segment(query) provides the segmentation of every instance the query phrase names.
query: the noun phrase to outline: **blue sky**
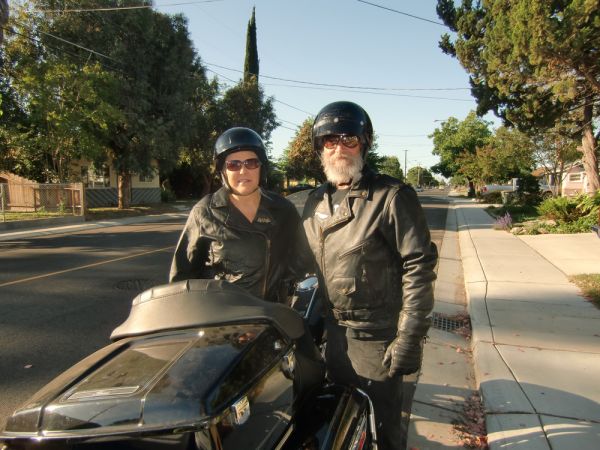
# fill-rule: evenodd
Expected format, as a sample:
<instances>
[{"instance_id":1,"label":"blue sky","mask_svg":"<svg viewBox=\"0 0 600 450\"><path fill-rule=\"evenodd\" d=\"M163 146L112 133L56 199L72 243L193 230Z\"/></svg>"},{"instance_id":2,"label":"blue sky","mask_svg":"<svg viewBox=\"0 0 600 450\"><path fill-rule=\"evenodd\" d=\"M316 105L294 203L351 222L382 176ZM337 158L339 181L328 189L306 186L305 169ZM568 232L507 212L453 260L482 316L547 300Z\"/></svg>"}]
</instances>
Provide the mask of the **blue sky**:
<instances>
[{"instance_id":1,"label":"blue sky","mask_svg":"<svg viewBox=\"0 0 600 450\"><path fill-rule=\"evenodd\" d=\"M409 168L419 164L428 168L437 162L437 157L431 154L432 144L428 136L444 120L451 116L462 119L476 106L468 90L468 76L458 61L442 53L438 46L439 37L447 29L437 24L410 17L354 0L225 0L208 3L185 4L186 0L155 0L157 10L167 13L181 12L188 18L190 34L196 49L212 76L218 74L220 81L230 84L240 79L244 61L247 24L254 5L256 10L258 53L260 60L260 81L267 95L274 97L277 116L283 126L275 130L271 136L273 157L279 157L294 135L297 128L310 114L316 114L321 107L332 101L347 100L354 101L365 108L373 121L379 144L378 154L398 156L403 167L406 149ZM394 1L390 0L371 0L376 4L436 22L435 0ZM309 85L267 78L271 77L332 85L378 88L374 90Z\"/></svg>"}]
</instances>

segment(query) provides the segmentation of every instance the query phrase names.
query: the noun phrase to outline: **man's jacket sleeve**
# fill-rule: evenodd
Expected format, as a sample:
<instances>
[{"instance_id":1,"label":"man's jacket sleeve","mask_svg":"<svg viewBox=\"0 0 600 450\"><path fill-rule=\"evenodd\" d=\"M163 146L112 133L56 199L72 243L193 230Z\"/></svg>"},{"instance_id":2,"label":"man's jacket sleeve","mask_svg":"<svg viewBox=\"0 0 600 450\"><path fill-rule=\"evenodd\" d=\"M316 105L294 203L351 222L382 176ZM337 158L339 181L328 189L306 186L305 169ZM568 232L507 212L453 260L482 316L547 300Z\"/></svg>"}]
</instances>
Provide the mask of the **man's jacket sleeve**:
<instances>
[{"instance_id":1,"label":"man's jacket sleeve","mask_svg":"<svg viewBox=\"0 0 600 450\"><path fill-rule=\"evenodd\" d=\"M433 283L436 277L434 269L436 265L438 256L435 244L431 242L430 234L422 208L414 191L409 187L404 186L400 188L392 198L384 215L384 233L389 241L397 250L401 266L402 280L402 306L399 317L398 326L398 335L410 336L421 338L425 336L430 324L428 317L433 307Z\"/></svg>"}]
</instances>

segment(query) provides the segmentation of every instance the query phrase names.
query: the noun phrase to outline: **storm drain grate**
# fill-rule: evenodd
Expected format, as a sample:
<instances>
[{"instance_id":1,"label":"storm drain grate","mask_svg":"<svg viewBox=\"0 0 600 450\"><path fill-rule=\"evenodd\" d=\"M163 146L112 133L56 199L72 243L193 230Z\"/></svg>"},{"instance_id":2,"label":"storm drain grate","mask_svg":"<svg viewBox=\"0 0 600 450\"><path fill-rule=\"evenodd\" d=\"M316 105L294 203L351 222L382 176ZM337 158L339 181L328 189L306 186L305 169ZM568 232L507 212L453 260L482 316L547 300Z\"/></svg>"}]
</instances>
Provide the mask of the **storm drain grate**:
<instances>
[{"instance_id":1,"label":"storm drain grate","mask_svg":"<svg viewBox=\"0 0 600 450\"><path fill-rule=\"evenodd\" d=\"M469 326L468 318L460 317L456 319L440 313L432 313L432 326L437 329L444 331L453 331L462 327Z\"/></svg>"}]
</instances>

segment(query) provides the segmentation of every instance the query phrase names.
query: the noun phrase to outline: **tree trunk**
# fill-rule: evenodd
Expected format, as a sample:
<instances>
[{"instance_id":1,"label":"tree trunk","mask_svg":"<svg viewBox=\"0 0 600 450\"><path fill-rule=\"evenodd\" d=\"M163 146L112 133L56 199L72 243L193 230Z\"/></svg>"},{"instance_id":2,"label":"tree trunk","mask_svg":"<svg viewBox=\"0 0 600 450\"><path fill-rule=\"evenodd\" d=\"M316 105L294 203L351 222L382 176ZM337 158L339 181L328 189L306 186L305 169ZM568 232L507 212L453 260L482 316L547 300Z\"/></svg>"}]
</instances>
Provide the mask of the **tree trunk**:
<instances>
[{"instance_id":1,"label":"tree trunk","mask_svg":"<svg viewBox=\"0 0 600 450\"><path fill-rule=\"evenodd\" d=\"M589 193L592 194L600 190L600 176L598 172L598 160L596 152L596 141L593 132L592 122L593 116L593 105L586 105L584 108L584 121L582 143L583 163L589 186Z\"/></svg>"},{"instance_id":2,"label":"tree trunk","mask_svg":"<svg viewBox=\"0 0 600 450\"><path fill-rule=\"evenodd\" d=\"M129 208L131 201L131 176L128 172L124 171L118 174L118 208L120 209Z\"/></svg>"}]
</instances>

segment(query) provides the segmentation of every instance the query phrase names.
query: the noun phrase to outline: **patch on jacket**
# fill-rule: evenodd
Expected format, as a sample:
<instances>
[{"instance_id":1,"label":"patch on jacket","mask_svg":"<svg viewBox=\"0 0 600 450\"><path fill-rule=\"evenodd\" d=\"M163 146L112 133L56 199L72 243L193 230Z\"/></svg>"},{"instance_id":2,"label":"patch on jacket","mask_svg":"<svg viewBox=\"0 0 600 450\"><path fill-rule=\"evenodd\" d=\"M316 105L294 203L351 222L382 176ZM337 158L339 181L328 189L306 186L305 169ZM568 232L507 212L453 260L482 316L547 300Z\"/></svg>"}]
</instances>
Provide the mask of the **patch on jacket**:
<instances>
[{"instance_id":1,"label":"patch on jacket","mask_svg":"<svg viewBox=\"0 0 600 450\"><path fill-rule=\"evenodd\" d=\"M259 223L271 223L271 219L268 217L257 217L256 220Z\"/></svg>"}]
</instances>

